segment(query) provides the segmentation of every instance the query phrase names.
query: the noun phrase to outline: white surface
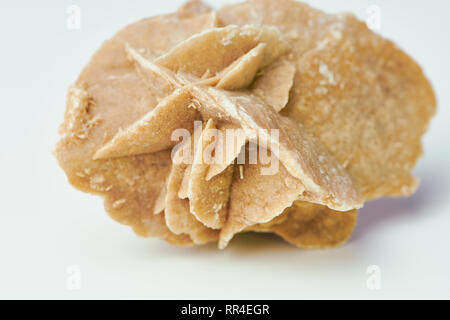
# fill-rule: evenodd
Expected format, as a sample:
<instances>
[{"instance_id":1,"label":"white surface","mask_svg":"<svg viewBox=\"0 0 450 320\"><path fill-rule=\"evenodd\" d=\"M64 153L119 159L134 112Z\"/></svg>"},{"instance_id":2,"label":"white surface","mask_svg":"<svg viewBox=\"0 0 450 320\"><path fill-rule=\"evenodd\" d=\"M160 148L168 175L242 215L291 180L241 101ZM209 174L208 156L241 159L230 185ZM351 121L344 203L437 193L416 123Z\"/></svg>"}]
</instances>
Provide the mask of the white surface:
<instances>
[{"instance_id":1,"label":"white surface","mask_svg":"<svg viewBox=\"0 0 450 320\"><path fill-rule=\"evenodd\" d=\"M1 156L0 161L1 220L0 225L0 298L288 298L450 298L449 254L450 234L450 184L449 175L450 101L449 58L450 2L441 0L419 1L350 1L314 0L316 6L331 12L352 11L364 19L366 8L371 4L378 4L382 10L381 33L394 40L419 61L432 81L439 99L439 110L424 141L425 157L420 160L416 173L423 181L418 193L409 199L381 200L369 204L361 211L358 226L351 241L341 248L323 251L305 251L294 248L271 236L244 235L234 240L229 248L220 253L213 245L191 249L173 247L157 239L140 239L131 230L112 221L104 212L100 198L81 193L71 187L50 152L57 139L57 127L63 117L66 89L102 42L123 26L145 16L172 11L183 1L80 1L31 1L2 1L0 5ZM66 27L66 9L69 4L80 5L82 18L81 31L68 31ZM66 288L66 267L79 264L81 270L81 289L71 291ZM368 265L378 265L381 269L382 289L372 292L366 285ZM227 1L214 1L216 7Z\"/></svg>"}]
</instances>

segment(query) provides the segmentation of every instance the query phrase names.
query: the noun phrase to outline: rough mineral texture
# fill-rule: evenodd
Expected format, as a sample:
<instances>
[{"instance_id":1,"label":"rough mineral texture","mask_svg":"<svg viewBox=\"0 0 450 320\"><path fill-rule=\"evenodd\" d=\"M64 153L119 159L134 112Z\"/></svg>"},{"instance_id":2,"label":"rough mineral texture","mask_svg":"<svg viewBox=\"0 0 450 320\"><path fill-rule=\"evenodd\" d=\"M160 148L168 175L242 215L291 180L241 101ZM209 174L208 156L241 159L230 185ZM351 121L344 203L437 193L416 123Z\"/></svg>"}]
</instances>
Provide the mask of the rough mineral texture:
<instances>
[{"instance_id":1,"label":"rough mineral texture","mask_svg":"<svg viewBox=\"0 0 450 320\"><path fill-rule=\"evenodd\" d=\"M66 111L55 153L71 184L83 191L100 195L105 199L105 208L112 218L131 227L141 236L158 237L176 245L193 245L217 241L219 248L225 248L236 233L248 231L275 233L290 243L303 248L328 248L344 243L351 235L356 223L357 209L362 207L365 201L387 196L408 196L417 189L417 181L411 173L422 151L420 139L437 107L433 91L419 66L393 43L372 32L352 15L330 15L293 0L249 0L215 11L198 1L190 1L173 14L143 19L126 27L102 45L68 91ZM257 150L265 157L252 158L252 150Z\"/></svg>"}]
</instances>

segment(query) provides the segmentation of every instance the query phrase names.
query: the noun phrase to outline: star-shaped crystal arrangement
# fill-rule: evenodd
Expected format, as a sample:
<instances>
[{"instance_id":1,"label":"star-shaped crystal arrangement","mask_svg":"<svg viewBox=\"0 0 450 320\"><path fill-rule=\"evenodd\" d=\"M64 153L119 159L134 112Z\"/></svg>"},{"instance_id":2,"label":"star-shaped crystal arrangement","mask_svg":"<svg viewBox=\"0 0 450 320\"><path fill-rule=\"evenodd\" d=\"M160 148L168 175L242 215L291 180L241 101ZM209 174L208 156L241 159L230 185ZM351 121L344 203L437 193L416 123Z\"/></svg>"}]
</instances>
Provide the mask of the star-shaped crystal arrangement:
<instances>
[{"instance_id":1,"label":"star-shaped crystal arrangement","mask_svg":"<svg viewBox=\"0 0 450 320\"><path fill-rule=\"evenodd\" d=\"M251 0L214 11L198 1L192 0L174 14L144 19L123 29L99 49L68 94L65 120L60 130L61 139L56 148L56 156L72 184L81 190L103 195L107 212L116 220L131 226L137 234L148 237L159 237L176 245L193 245L218 241L219 248L225 248L236 233L247 231L270 232L301 248L323 248L336 246L348 240L355 226L357 211L365 201L385 196L408 196L417 188L417 181L410 172L421 153L420 139L435 109L435 99L432 89L417 64L391 43L374 34L352 16L329 15L292 0Z\"/></svg>"},{"instance_id":2,"label":"star-shaped crystal arrangement","mask_svg":"<svg viewBox=\"0 0 450 320\"><path fill-rule=\"evenodd\" d=\"M362 206L362 199L345 170L326 150L317 139L313 138L303 127L278 113L287 103L295 72L295 66L283 59L290 46L276 28L271 27L246 25L242 27L232 26L212 28L187 39L165 54L153 60L128 45L125 50L138 71L145 78L157 77L171 88L172 93L162 99L156 107L137 121L117 134L105 145L96 152L95 159L130 156L157 152L174 146L177 142L172 140L172 132L182 128L192 131L195 121L199 119L205 123L205 129L194 144L201 144L200 152L194 154L192 163L173 163L166 184L166 188L154 209L154 214L160 214L164 209L166 224L174 234L188 234L195 243L200 244L219 238L219 247L224 248L235 234L251 226L271 221L297 200L301 200L326 206L333 210L348 211ZM263 164L236 163L236 158L248 142L268 149L280 163L276 173L263 175L261 171ZM203 152L210 144L219 145L226 150L233 150L223 160L208 164L203 160ZM217 137L208 137L208 129L223 131L222 137L227 137L226 130L241 129L242 135L238 136L238 141L218 141ZM268 184L256 198L250 198L249 190L256 194L263 184ZM276 140L269 134L269 130L277 130Z\"/></svg>"}]
</instances>

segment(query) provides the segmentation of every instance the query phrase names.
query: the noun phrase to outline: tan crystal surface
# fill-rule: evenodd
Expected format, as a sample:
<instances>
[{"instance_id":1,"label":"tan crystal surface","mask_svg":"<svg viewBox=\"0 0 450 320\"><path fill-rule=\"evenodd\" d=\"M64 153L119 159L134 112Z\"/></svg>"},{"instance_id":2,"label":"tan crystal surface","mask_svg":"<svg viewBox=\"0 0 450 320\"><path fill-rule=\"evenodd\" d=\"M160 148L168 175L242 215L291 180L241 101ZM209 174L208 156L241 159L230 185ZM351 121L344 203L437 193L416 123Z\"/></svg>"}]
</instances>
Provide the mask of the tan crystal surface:
<instances>
[{"instance_id":1,"label":"tan crystal surface","mask_svg":"<svg viewBox=\"0 0 450 320\"><path fill-rule=\"evenodd\" d=\"M168 180L167 193L165 207L165 217L168 228L175 234L188 234L195 244L201 244L216 240L218 236L218 232L207 227L195 218L195 216L190 213L190 201L187 199L182 199L177 195L182 182L187 165L182 163L180 164L173 164Z\"/></svg>"},{"instance_id":2,"label":"tan crystal surface","mask_svg":"<svg viewBox=\"0 0 450 320\"><path fill-rule=\"evenodd\" d=\"M246 25L250 23L275 26L286 36L292 48L288 56L289 60L295 62L297 70L289 103L282 113L302 124L321 141L347 170L367 200L386 196L408 196L416 189L417 181L410 173L422 151L420 140L435 110L436 102L432 88L419 66L393 43L375 34L351 14L330 15L293 0L250 0L239 4L227 6L218 11L219 18L226 24Z\"/></svg>"},{"instance_id":3,"label":"tan crystal surface","mask_svg":"<svg viewBox=\"0 0 450 320\"><path fill-rule=\"evenodd\" d=\"M214 121L211 118L207 123L200 138L203 147L198 149L195 155L189 176L188 189L188 195L190 207L190 211L200 222L209 227L215 229L221 229L227 219L229 192L234 169L234 165L229 165L224 171L208 180L206 179L209 169L209 160L211 160L212 150L211 146L214 147L215 141L212 129L215 129ZM211 148L211 152L207 151Z\"/></svg>"},{"instance_id":4,"label":"tan crystal surface","mask_svg":"<svg viewBox=\"0 0 450 320\"><path fill-rule=\"evenodd\" d=\"M229 66L224 74L219 81L216 86L221 89L230 90L245 88L249 86L253 82L254 78L262 63L264 57L266 45L265 43L259 43L256 47L252 49L234 62Z\"/></svg>"},{"instance_id":5,"label":"tan crystal surface","mask_svg":"<svg viewBox=\"0 0 450 320\"><path fill-rule=\"evenodd\" d=\"M290 90L292 89L296 69L294 64L285 60L281 60L272 66L265 69L255 80L251 88L252 92L260 97L264 100L278 112L285 107L289 99Z\"/></svg>"},{"instance_id":6,"label":"tan crystal surface","mask_svg":"<svg viewBox=\"0 0 450 320\"><path fill-rule=\"evenodd\" d=\"M121 130L117 135L104 146L96 152L94 159L119 157L125 154L140 154L165 150L176 144L176 142L171 140L171 135L173 131L179 128L185 128L193 130L194 122L198 118L196 110L190 106L190 95L188 91L180 89L161 101L153 110L125 130Z\"/></svg>"},{"instance_id":7,"label":"tan crystal surface","mask_svg":"<svg viewBox=\"0 0 450 320\"><path fill-rule=\"evenodd\" d=\"M329 15L292 0L251 0L214 11L199 1L190 1L175 13L141 20L123 29L99 49L68 92L66 111L55 153L71 184L80 190L104 196L106 209L113 218L132 227L138 235L161 238L176 245L191 245L217 241L223 249L236 233L244 231L273 232L292 244L304 248L324 248L338 245L349 239L356 222L356 210L367 200L385 196L410 195L418 183L410 173L422 151L420 140L435 109L435 98L430 85L417 64L391 42L375 34L351 15ZM265 149L268 155L279 161L278 170L270 175L261 174L268 165L261 163L237 163L254 146ZM210 155L217 156L229 149L232 139L225 135L227 129L241 130L241 134L222 163L205 163L203 150L215 150ZM177 128L194 134L194 139L183 145L173 140L172 134ZM203 132L195 138L194 120L203 120ZM195 163L175 162L176 157L186 152ZM219 135L208 135L208 129L218 129ZM269 133L278 129L278 140Z\"/></svg>"},{"instance_id":8,"label":"tan crystal surface","mask_svg":"<svg viewBox=\"0 0 450 320\"><path fill-rule=\"evenodd\" d=\"M219 248L225 248L232 236L248 227L259 223L268 222L279 215L297 199L299 194L303 193L305 189L304 185L297 179L293 178L281 164L278 172L274 175L262 175L260 171L262 164L247 164L243 165L243 171L242 175L236 170L231 187L228 217L224 227L222 229L220 235Z\"/></svg>"},{"instance_id":9,"label":"tan crystal surface","mask_svg":"<svg viewBox=\"0 0 450 320\"><path fill-rule=\"evenodd\" d=\"M240 57L244 55L259 44L263 43L267 45L267 49L264 54L261 61L260 66L265 67L278 57L287 51L289 47L288 43L284 41L278 29L271 27L246 25L239 27L232 25L221 28L212 28L189 38L182 42L165 54L157 58L154 62L159 66L167 68L177 72L189 74L200 78L207 72L213 75L221 71Z\"/></svg>"},{"instance_id":10,"label":"tan crystal surface","mask_svg":"<svg viewBox=\"0 0 450 320\"><path fill-rule=\"evenodd\" d=\"M272 232L278 235L288 242L301 248L308 249L319 249L333 247L346 242L350 237L356 225L357 211L353 210L348 212L337 212L325 207L301 201L296 201L292 206L286 209L284 213L268 223L257 225L247 228L248 231L267 232Z\"/></svg>"},{"instance_id":11,"label":"tan crystal surface","mask_svg":"<svg viewBox=\"0 0 450 320\"><path fill-rule=\"evenodd\" d=\"M310 136L301 126L287 118L279 115L261 99L249 93L224 91L212 88L203 88L191 87L193 95L205 102L198 107L204 118L212 116L219 120L239 124L244 131L248 133L249 139L268 147L273 146L277 149L272 151L293 177L301 181L305 188L305 194L299 194L299 197L306 197L311 201L343 211L361 207L362 201L352 182L343 169L327 152L314 137ZM273 136L268 133L273 129L279 130L279 137L276 142Z\"/></svg>"}]
</instances>

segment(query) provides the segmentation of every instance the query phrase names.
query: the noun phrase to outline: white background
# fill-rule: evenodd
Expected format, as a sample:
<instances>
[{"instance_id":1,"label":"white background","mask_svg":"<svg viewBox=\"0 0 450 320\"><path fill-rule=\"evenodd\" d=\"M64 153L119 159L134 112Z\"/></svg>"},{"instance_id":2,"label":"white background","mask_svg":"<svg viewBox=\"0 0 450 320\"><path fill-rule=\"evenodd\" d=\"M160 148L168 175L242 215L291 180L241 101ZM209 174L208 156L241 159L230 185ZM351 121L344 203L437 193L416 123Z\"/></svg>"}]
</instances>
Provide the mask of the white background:
<instances>
[{"instance_id":1,"label":"white background","mask_svg":"<svg viewBox=\"0 0 450 320\"><path fill-rule=\"evenodd\" d=\"M98 1L7 1L0 3L0 89L1 95L0 146L0 298L155 298L159 299L182 298L246 298L250 299L351 298L450 298L450 182L449 175L450 147L450 78L449 58L450 2L443 0L416 1L316 0L313 5L330 12L352 11L365 20L367 6L378 4L382 10L381 33L394 40L420 63L433 84L439 100L439 109L424 140L425 153L415 172L422 181L419 191L409 199L384 199L368 204L361 210L357 228L349 243L337 249L321 251L306 251L297 249L272 236L245 235L237 237L225 251L219 251L212 245L194 248L177 248L157 239L139 239L130 229L111 220L105 213L100 198L81 193L70 186L50 152L57 139L57 127L63 118L66 90L101 43L125 25L143 17L172 11L182 4L182 0L164 1ZM66 9L71 3L81 7L81 29L70 31L66 28ZM81 289L72 291L66 288L67 268L71 265L79 265L81 272ZM369 290L366 285L367 275L366 270L371 264L381 267L381 290ZM217 8L228 1L214 1Z\"/></svg>"}]
</instances>

